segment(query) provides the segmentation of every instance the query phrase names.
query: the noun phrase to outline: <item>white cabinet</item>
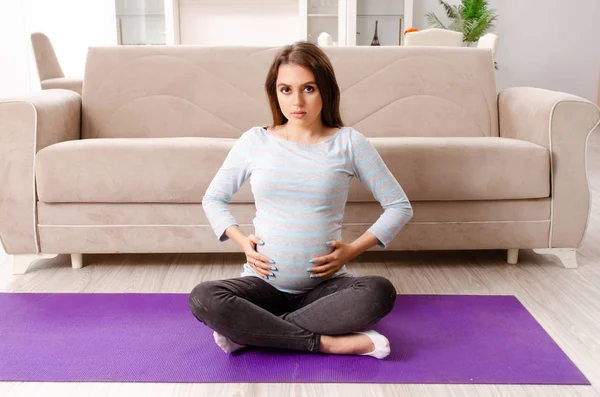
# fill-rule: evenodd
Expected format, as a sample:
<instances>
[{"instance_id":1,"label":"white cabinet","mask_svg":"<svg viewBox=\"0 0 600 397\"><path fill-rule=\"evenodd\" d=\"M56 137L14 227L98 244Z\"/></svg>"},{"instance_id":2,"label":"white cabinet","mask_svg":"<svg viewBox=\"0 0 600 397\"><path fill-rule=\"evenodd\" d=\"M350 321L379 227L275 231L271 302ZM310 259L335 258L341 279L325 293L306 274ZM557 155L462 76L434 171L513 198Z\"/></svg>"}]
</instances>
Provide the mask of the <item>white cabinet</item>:
<instances>
[{"instance_id":1,"label":"white cabinet","mask_svg":"<svg viewBox=\"0 0 600 397\"><path fill-rule=\"evenodd\" d=\"M178 0L164 0L165 18L166 35L165 36L167 45L171 45L182 44L181 41L180 28L181 30L180 21L180 6Z\"/></svg>"},{"instance_id":2,"label":"white cabinet","mask_svg":"<svg viewBox=\"0 0 600 397\"><path fill-rule=\"evenodd\" d=\"M381 45L400 45L403 39L403 31L412 26L413 0L299 0L300 38L315 43L321 33L326 32L332 36L334 45L344 46L365 45L370 45L373 39L376 22L378 39Z\"/></svg>"},{"instance_id":3,"label":"white cabinet","mask_svg":"<svg viewBox=\"0 0 600 397\"><path fill-rule=\"evenodd\" d=\"M346 6L347 0L299 0L300 39L309 41L313 43L317 43L318 35L323 32L328 33L332 37L334 45L339 45L346 42L345 20Z\"/></svg>"},{"instance_id":4,"label":"white cabinet","mask_svg":"<svg viewBox=\"0 0 600 397\"><path fill-rule=\"evenodd\" d=\"M403 31L412 26L413 0L158 0L164 2L166 33L166 44L203 45L248 45L265 46L289 44L297 40L306 40L315 43L322 32L327 32L336 46L370 45L373 37L376 22L378 22L378 37L381 45L398 45L403 38ZM116 0L126 2L138 2L143 0Z\"/></svg>"}]
</instances>

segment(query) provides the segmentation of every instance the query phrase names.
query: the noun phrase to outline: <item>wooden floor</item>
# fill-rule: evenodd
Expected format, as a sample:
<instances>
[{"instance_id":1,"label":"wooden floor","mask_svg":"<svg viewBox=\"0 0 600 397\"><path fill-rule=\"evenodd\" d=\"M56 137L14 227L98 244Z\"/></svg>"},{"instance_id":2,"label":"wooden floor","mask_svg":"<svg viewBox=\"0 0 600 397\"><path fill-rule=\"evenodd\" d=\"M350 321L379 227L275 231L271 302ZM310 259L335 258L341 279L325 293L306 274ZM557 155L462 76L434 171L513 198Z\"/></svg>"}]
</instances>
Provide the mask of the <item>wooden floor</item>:
<instances>
[{"instance_id":1,"label":"wooden floor","mask_svg":"<svg viewBox=\"0 0 600 397\"><path fill-rule=\"evenodd\" d=\"M600 130L589 138L588 167L593 196L592 216L584 244L578 253L579 269L567 271L553 256L536 254L531 251L521 251L519 265L508 265L505 261L505 251L480 251L393 253L366 253L349 265L357 274L380 274L392 280L400 293L413 294L513 294L518 298L589 379L593 386L419 385L336 384L181 384L59 383L0 383L0 396L211 396L328 396L600 396ZM71 270L68 257L62 256L49 260L36 262L24 276L12 276L7 255L0 255L0 292L173 292L187 293L200 281L238 276L243 259L241 255L109 255L84 257L85 268L78 270Z\"/></svg>"}]
</instances>

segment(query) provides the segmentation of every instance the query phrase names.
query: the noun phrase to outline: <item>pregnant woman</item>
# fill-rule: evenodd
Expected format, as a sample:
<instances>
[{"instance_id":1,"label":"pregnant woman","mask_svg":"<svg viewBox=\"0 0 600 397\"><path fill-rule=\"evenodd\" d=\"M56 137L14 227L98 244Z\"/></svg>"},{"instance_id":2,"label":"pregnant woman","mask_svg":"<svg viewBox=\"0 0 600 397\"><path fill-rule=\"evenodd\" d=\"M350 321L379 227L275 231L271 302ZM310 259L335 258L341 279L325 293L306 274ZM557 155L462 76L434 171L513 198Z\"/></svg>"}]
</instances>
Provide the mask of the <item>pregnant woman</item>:
<instances>
[{"instance_id":1,"label":"pregnant woman","mask_svg":"<svg viewBox=\"0 0 600 397\"><path fill-rule=\"evenodd\" d=\"M285 47L277 54L268 72L265 87L270 102L273 124L267 127L257 126L246 131L236 142L208 188L202 202L210 224L220 241L233 240L247 256L241 277L200 283L189 294L189 305L194 316L213 330L216 343L228 354L249 345L299 350L317 353L366 355L381 359L390 354L389 342L386 337L369 328L392 310L396 297L396 290L390 281L380 276L354 276L347 269L345 264L376 244L385 248L412 216L412 208L403 190L374 147L359 131L343 125L340 114L340 92L331 62L318 46L305 42L300 42ZM341 241L342 220L351 181L356 177L367 187L382 206L384 212L363 235L351 242ZM246 236L227 207L232 197L249 178L255 201L254 233Z\"/></svg>"}]
</instances>

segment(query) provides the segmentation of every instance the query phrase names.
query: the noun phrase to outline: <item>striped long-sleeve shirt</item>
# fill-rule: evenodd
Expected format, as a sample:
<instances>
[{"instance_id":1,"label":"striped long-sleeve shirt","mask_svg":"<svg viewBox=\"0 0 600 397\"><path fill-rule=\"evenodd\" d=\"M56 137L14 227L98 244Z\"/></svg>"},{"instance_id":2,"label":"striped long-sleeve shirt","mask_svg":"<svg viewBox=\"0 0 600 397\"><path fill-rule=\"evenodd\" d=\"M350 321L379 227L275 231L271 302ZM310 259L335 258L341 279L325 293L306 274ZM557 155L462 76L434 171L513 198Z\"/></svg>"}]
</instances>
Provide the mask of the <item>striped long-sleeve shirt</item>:
<instances>
[{"instance_id":1,"label":"striped long-sleeve shirt","mask_svg":"<svg viewBox=\"0 0 600 397\"><path fill-rule=\"evenodd\" d=\"M234 145L207 190L202 202L207 217L217 237L222 241L229 239L224 233L229 226L239 225L227 207L232 197L249 177L255 201L256 214L253 222L255 234L266 243L256 247L258 252L273 260L278 270L267 281L280 290L291 293L306 293L323 281L312 277L307 271L310 259L331 253L334 249L325 245L328 240L341 240L342 220L352 178L356 177L372 192L374 197L382 206L384 211L374 224L367 230L378 238L378 245L385 248L412 216L412 208L403 190L369 140L359 132L349 127L342 127L332 137L314 144L302 144L288 141L273 134L261 127L254 127L243 134ZM260 276L246 262L241 276ZM334 276L350 276L345 265Z\"/></svg>"}]
</instances>

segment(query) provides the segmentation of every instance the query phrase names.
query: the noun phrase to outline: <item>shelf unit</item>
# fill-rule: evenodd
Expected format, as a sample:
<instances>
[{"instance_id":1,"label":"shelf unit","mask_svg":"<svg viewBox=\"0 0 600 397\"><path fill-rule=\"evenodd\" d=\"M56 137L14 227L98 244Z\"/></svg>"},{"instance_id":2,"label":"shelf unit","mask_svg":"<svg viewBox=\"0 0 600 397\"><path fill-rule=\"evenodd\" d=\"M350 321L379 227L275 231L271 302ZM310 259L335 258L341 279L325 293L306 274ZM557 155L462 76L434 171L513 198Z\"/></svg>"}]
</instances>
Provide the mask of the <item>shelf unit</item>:
<instances>
[{"instance_id":1,"label":"shelf unit","mask_svg":"<svg viewBox=\"0 0 600 397\"><path fill-rule=\"evenodd\" d=\"M332 36L334 45L343 46L369 45L373 36L375 21L379 21L378 37L382 45L400 45L403 40L403 33L405 29L413 25L413 16L414 0L406 0L399 6L398 0L380 0L375 3L368 0L299 0L300 39L316 43L318 36L321 32L327 32Z\"/></svg>"},{"instance_id":2,"label":"shelf unit","mask_svg":"<svg viewBox=\"0 0 600 397\"><path fill-rule=\"evenodd\" d=\"M293 2L297 1L298 17L297 40L307 40L316 43L319 34L324 30L331 35L336 46L369 45L373 34L375 20L379 20L379 38L382 45L398 45L403 39L403 31L413 25L413 0L284 0ZM184 12L190 9L189 5L203 0L153 0L164 1L164 7L166 31L166 44L189 44L182 41L181 32L181 20L189 21L194 19L187 15L183 19L180 14L183 5ZM232 7L229 2L227 7ZM243 0L250 2L254 0Z\"/></svg>"}]
</instances>

